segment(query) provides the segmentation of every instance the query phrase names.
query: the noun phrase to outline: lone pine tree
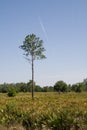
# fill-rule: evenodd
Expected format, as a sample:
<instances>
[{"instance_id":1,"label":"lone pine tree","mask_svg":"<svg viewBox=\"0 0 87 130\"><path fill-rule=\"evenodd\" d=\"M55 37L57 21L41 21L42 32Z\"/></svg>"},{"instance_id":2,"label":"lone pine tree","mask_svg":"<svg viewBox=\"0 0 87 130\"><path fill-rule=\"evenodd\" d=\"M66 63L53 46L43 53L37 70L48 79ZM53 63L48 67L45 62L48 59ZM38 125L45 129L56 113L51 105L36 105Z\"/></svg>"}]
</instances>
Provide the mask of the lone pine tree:
<instances>
[{"instance_id":1,"label":"lone pine tree","mask_svg":"<svg viewBox=\"0 0 87 130\"><path fill-rule=\"evenodd\" d=\"M43 40L39 40L41 39L38 37L37 38L35 34L31 34L26 36L24 42L23 40L23 45L20 46L21 49L25 51L25 55L27 60L31 63L32 69L32 99L34 99L34 61L39 59L43 59L47 57L42 53L45 51L45 50L43 46Z\"/></svg>"}]
</instances>

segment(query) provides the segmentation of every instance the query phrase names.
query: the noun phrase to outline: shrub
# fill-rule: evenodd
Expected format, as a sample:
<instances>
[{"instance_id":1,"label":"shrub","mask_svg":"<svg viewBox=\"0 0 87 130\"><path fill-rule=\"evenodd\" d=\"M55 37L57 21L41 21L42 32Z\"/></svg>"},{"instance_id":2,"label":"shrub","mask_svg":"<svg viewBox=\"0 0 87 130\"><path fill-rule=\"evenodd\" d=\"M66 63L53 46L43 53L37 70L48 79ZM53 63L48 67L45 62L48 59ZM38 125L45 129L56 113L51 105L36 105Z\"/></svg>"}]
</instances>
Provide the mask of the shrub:
<instances>
[{"instance_id":1,"label":"shrub","mask_svg":"<svg viewBox=\"0 0 87 130\"><path fill-rule=\"evenodd\" d=\"M10 87L8 90L8 94L6 94L10 97L12 97L16 96L16 92L17 93L15 88L14 87Z\"/></svg>"},{"instance_id":2,"label":"shrub","mask_svg":"<svg viewBox=\"0 0 87 130\"><path fill-rule=\"evenodd\" d=\"M20 113L22 112L17 108L15 103L14 102L11 102L7 103L4 109L0 109L0 124L8 128L11 128L9 127L14 126L18 124L22 124L20 122L22 121L23 113L24 112ZM1 129L0 128L0 130L1 130Z\"/></svg>"}]
</instances>

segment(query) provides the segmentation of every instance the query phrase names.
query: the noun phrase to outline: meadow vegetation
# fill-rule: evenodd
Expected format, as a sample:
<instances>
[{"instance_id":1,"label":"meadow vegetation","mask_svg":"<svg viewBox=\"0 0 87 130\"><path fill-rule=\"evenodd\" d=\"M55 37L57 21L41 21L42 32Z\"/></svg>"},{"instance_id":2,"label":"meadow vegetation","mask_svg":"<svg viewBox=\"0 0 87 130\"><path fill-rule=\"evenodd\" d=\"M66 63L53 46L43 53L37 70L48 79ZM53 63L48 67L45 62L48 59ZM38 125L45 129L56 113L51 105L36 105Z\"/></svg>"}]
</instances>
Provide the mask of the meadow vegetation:
<instances>
[{"instance_id":1,"label":"meadow vegetation","mask_svg":"<svg viewBox=\"0 0 87 130\"><path fill-rule=\"evenodd\" d=\"M9 95L0 93L0 124L9 130L14 127L15 127L15 130L17 130L19 124L21 126L21 130L23 129L28 130L86 130L87 128L87 94L86 92L78 93L71 92L65 93L51 92L35 92L35 98L33 101L31 98L31 93L27 92L25 93L19 93L14 97L9 97L7 96Z\"/></svg>"}]
</instances>

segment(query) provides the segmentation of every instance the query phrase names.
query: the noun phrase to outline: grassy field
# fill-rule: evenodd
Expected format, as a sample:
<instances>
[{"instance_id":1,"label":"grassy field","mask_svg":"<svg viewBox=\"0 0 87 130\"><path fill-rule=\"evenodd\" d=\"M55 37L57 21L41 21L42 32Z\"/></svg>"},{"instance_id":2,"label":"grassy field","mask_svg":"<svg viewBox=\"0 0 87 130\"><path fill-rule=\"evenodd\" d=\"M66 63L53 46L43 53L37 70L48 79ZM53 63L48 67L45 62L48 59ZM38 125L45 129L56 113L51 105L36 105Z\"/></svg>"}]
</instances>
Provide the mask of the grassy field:
<instances>
[{"instance_id":1,"label":"grassy field","mask_svg":"<svg viewBox=\"0 0 87 130\"><path fill-rule=\"evenodd\" d=\"M5 126L10 130L10 129L15 127L15 130L19 129L18 126L19 126L21 130L23 129L28 130L51 130L87 130L87 93L65 93L60 94L53 92L55 93L35 93L35 98L33 101L31 98L31 93L18 93L17 96L13 97L8 97L7 94L0 94L0 122L1 126ZM4 130L5 128L1 129Z\"/></svg>"}]
</instances>

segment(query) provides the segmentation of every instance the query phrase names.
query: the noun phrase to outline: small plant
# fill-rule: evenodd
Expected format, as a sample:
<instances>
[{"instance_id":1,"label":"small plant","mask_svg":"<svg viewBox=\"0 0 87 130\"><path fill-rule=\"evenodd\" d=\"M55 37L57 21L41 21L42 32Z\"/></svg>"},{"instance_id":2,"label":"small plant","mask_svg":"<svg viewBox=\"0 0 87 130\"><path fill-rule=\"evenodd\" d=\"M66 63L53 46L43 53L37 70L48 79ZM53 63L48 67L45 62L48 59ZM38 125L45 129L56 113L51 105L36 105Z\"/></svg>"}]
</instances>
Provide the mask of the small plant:
<instances>
[{"instance_id":1,"label":"small plant","mask_svg":"<svg viewBox=\"0 0 87 130\"><path fill-rule=\"evenodd\" d=\"M6 127L9 128L18 124L20 124L20 123L22 120L23 113L20 112L16 106L17 105L13 102L10 102L6 104L5 108L0 110L0 124L1 124Z\"/></svg>"},{"instance_id":2,"label":"small plant","mask_svg":"<svg viewBox=\"0 0 87 130\"><path fill-rule=\"evenodd\" d=\"M6 94L10 97L12 97L16 96L17 93L15 88L14 87L10 87L8 90L8 94Z\"/></svg>"}]
</instances>

